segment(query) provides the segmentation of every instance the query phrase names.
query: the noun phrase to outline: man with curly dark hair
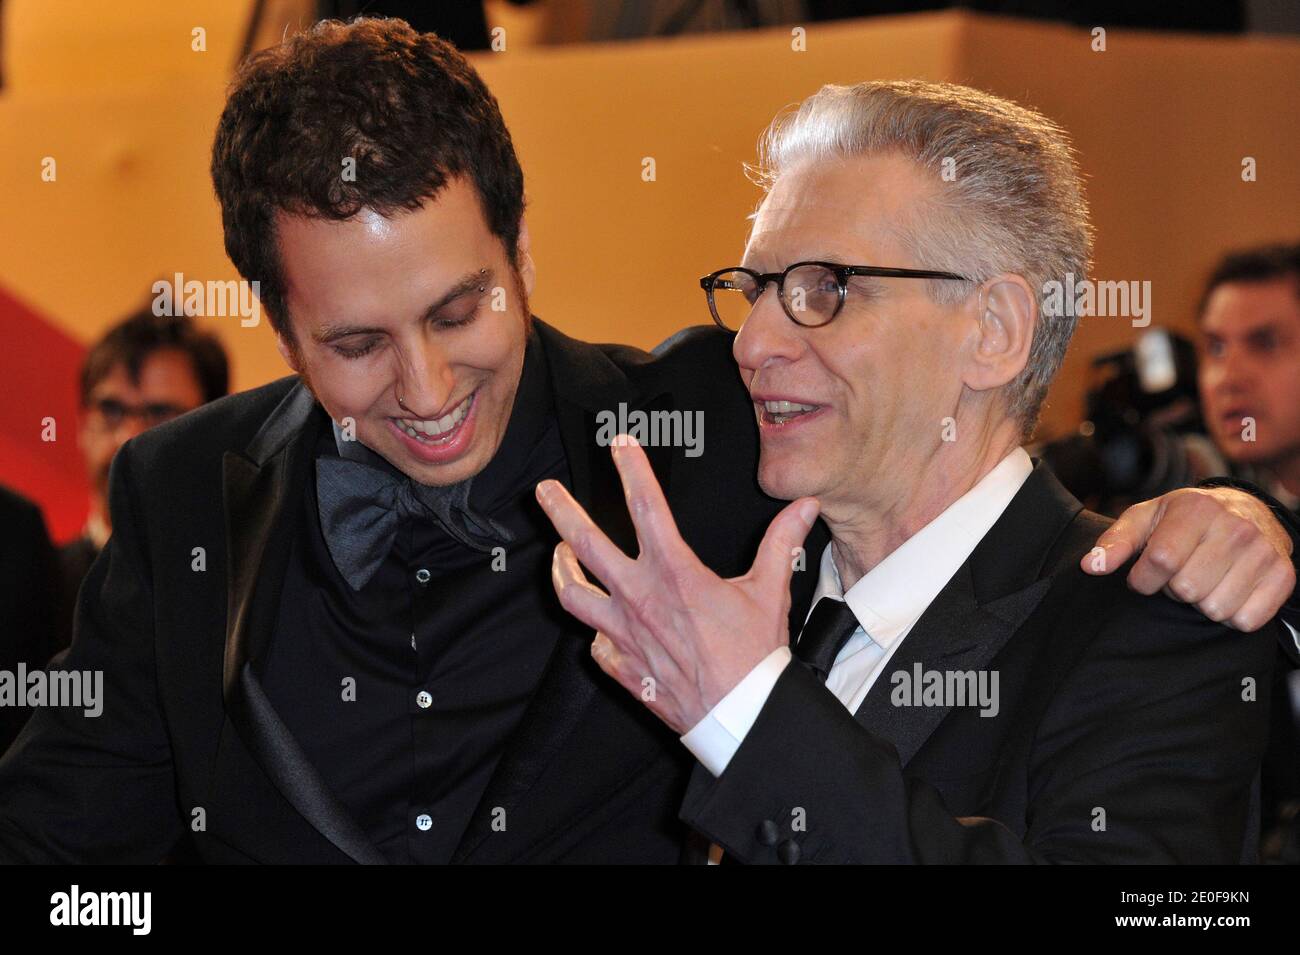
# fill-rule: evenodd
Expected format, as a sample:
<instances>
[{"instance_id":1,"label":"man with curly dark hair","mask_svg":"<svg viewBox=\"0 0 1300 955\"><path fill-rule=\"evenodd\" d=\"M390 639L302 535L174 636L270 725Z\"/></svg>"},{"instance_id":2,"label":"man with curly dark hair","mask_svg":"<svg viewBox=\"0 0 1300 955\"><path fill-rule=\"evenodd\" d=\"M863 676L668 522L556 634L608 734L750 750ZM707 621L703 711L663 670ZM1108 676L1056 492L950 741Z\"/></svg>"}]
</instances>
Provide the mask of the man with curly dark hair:
<instances>
[{"instance_id":1,"label":"man with curly dark hair","mask_svg":"<svg viewBox=\"0 0 1300 955\"><path fill-rule=\"evenodd\" d=\"M692 761L676 738L590 659L591 630L562 611L549 582L557 537L533 497L539 482L560 481L622 549L636 550L637 540L600 421L601 415L704 415L711 454L666 444L648 450L687 543L716 574L741 574L778 505L758 490L754 409L731 361L732 337L716 328L686 330L654 353L575 341L529 313L533 278L521 171L495 99L452 46L391 19L321 24L249 59L239 71L217 130L211 166L230 256L246 281L257 281L282 354L297 375L215 403L126 443L114 464L110 490L114 534L83 587L69 669L104 671L104 714L93 720L74 710L41 710L0 765L0 860L156 861L187 829L204 860L222 862L677 861L688 831L677 817ZM1195 540L1219 508L1192 513L1162 506L1161 532ZM798 575L794 606L807 605L816 574Z\"/></svg>"}]
</instances>

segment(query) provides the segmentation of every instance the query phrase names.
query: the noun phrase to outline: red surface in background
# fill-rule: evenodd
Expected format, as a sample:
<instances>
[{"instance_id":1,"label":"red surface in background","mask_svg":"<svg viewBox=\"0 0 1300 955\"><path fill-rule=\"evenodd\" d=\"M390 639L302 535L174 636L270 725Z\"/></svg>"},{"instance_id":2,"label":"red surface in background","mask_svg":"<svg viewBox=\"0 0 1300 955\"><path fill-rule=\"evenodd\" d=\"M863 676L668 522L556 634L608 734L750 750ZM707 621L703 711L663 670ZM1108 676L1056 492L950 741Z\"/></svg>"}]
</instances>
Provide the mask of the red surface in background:
<instances>
[{"instance_id":1,"label":"red surface in background","mask_svg":"<svg viewBox=\"0 0 1300 955\"><path fill-rule=\"evenodd\" d=\"M0 482L41 505L52 538L60 543L77 536L87 515L88 485L76 439L77 413L77 377L86 348L62 332L33 308L0 287L0 431ZM54 418L56 441L42 441L43 418Z\"/></svg>"}]
</instances>

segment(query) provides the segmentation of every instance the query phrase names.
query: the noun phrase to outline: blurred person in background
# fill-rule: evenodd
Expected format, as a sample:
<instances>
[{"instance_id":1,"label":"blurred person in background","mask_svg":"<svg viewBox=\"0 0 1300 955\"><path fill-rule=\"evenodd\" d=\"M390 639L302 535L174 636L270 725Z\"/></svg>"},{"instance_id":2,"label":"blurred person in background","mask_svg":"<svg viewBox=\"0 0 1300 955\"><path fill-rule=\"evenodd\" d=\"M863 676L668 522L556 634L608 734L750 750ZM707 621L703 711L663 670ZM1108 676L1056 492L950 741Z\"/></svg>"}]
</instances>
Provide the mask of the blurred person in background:
<instances>
[{"instance_id":1,"label":"blurred person in background","mask_svg":"<svg viewBox=\"0 0 1300 955\"><path fill-rule=\"evenodd\" d=\"M1067 488L1091 509L1113 517L1138 502L1229 473L1227 463L1205 431L1197 385L1196 347L1192 340L1163 328L1145 329L1131 348L1095 356L1090 363L1084 418L1075 432L1049 441L1036 452L1049 462Z\"/></svg>"},{"instance_id":2,"label":"blurred person in background","mask_svg":"<svg viewBox=\"0 0 1300 955\"><path fill-rule=\"evenodd\" d=\"M1300 528L1300 249L1300 244L1269 244L1233 251L1223 256L1209 274L1197 308L1198 337L1195 342L1161 329L1149 329L1131 349L1094 358L1085 419L1079 433L1050 442L1041 451L1073 493L1101 512L1114 515L1138 501L1202 481L1204 487L1256 485L1282 523ZM1282 642L1273 699L1272 738L1263 776L1266 858L1300 862L1300 736L1298 732L1300 639L1290 630Z\"/></svg>"},{"instance_id":3,"label":"blurred person in background","mask_svg":"<svg viewBox=\"0 0 1300 955\"><path fill-rule=\"evenodd\" d=\"M107 501L110 465L118 449L131 437L229 393L229 368L227 354L215 335L200 330L189 316L156 316L148 306L115 325L89 349L80 374L80 410L78 438L90 484L90 502L87 520L81 535L59 549L61 592L55 651L65 649L71 642L73 609L81 581L113 530Z\"/></svg>"},{"instance_id":4,"label":"blurred person in background","mask_svg":"<svg viewBox=\"0 0 1300 955\"><path fill-rule=\"evenodd\" d=\"M1212 269L1197 306L1198 337L1195 342L1163 329L1148 329L1130 349L1094 358L1084 420L1078 432L1047 443L1040 453L1061 476L1064 484L1091 508L1113 516L1137 502L1190 485L1251 487L1294 532L1300 521L1300 244L1271 244L1229 252ZM1289 626L1281 642L1272 697L1272 734L1263 774L1264 859L1300 863L1300 735L1296 728L1300 710L1300 638Z\"/></svg>"},{"instance_id":5,"label":"blurred person in background","mask_svg":"<svg viewBox=\"0 0 1300 955\"><path fill-rule=\"evenodd\" d=\"M1251 480L1276 498L1275 510L1285 519L1288 511L1294 521L1300 499L1300 244L1276 244L1235 251L1224 256L1209 277L1197 311L1200 333L1198 381L1205 424L1234 476ZM1265 857L1300 864L1300 689L1300 644L1289 648L1290 665L1279 659L1278 684L1274 689L1273 735L1263 771Z\"/></svg>"},{"instance_id":6,"label":"blurred person in background","mask_svg":"<svg viewBox=\"0 0 1300 955\"><path fill-rule=\"evenodd\" d=\"M1198 316L1201 335L1198 379L1206 426L1235 474L1255 481L1294 513L1300 503L1300 244L1268 246L1230 253L1215 267L1202 296Z\"/></svg>"}]
</instances>

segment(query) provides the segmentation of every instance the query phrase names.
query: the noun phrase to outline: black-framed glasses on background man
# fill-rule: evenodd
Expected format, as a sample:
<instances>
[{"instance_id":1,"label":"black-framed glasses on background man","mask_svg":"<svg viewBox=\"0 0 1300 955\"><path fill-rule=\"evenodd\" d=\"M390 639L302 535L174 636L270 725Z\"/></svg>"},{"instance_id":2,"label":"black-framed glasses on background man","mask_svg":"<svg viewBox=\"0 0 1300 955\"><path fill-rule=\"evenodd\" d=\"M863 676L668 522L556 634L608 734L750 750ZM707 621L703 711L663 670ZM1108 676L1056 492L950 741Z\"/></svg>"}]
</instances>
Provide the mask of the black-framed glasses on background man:
<instances>
[{"instance_id":1,"label":"black-framed glasses on background man","mask_svg":"<svg viewBox=\"0 0 1300 955\"><path fill-rule=\"evenodd\" d=\"M779 273L763 273L743 267L729 267L702 277L700 283L706 294L711 315L717 324L728 331L738 331L768 284L776 282L779 301L790 320L803 327L820 327L832 321L842 309L847 295L847 280L854 276L970 281L965 276L943 271L839 264L819 261L796 262Z\"/></svg>"}]
</instances>

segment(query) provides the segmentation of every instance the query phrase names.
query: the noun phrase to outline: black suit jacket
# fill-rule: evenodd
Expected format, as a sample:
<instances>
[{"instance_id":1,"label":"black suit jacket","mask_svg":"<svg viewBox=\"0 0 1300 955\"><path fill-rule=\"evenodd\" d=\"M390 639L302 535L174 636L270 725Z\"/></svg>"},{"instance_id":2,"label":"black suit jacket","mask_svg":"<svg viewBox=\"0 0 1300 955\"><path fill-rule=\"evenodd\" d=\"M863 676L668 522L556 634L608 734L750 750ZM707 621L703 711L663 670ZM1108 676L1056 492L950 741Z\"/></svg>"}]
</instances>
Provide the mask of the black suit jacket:
<instances>
[{"instance_id":1,"label":"black suit jacket","mask_svg":"<svg viewBox=\"0 0 1300 955\"><path fill-rule=\"evenodd\" d=\"M721 778L697 767L681 817L742 862L985 863L1040 862L1234 862L1253 857L1257 835L1256 779L1268 729L1269 690L1277 633L1243 635L1215 624L1186 605L1129 591L1123 569L1107 577L1090 577L1077 566L1109 521L1084 510L1040 463L997 522L917 622L853 714L797 661L787 668ZM893 706L893 672L913 673L916 662L926 671L999 671L1000 711L988 718L975 707ZM1254 701L1243 700L1243 680L1254 688Z\"/></svg>"},{"instance_id":2,"label":"black suit jacket","mask_svg":"<svg viewBox=\"0 0 1300 955\"><path fill-rule=\"evenodd\" d=\"M83 585L67 668L105 672L104 715L90 720L78 710L41 710L0 766L0 861L156 861L189 828L202 858L219 862L381 862L383 858L305 757L256 679L258 662L274 635L278 597L314 442L329 418L292 377L216 402L131 440L116 456L111 477L113 536ZM677 861L685 829L676 817L693 762L673 734L590 660L591 630L576 621L557 648L456 852L456 861ZM756 486L754 441L721 442L753 431L752 409L737 375L718 376L730 363L730 337L711 329L687 330L653 356L628 347L582 344L537 321L551 374L559 423L576 495L603 529L630 554L638 548L609 450L596 444L597 413L618 408L699 411L719 450L691 458L680 447L647 449L690 544L719 574L743 574L778 503L764 497ZM492 831L493 808L506 808L506 831Z\"/></svg>"},{"instance_id":3,"label":"black suit jacket","mask_svg":"<svg viewBox=\"0 0 1300 955\"><path fill-rule=\"evenodd\" d=\"M71 644L77 596L81 585L99 552L94 542L87 536L83 535L57 549L60 581L53 653L66 650Z\"/></svg>"},{"instance_id":4,"label":"black suit jacket","mask_svg":"<svg viewBox=\"0 0 1300 955\"><path fill-rule=\"evenodd\" d=\"M41 510L36 504L6 488L0 487L0 574L0 670L14 673L21 662L29 670L44 668L55 649L55 619L59 583L57 557L48 535ZM0 706L0 755L7 749L31 714L26 707Z\"/></svg>"}]
</instances>

